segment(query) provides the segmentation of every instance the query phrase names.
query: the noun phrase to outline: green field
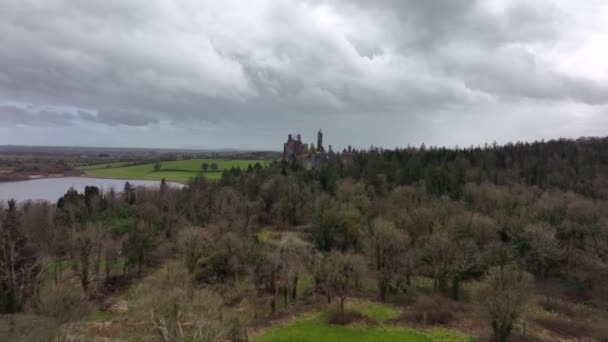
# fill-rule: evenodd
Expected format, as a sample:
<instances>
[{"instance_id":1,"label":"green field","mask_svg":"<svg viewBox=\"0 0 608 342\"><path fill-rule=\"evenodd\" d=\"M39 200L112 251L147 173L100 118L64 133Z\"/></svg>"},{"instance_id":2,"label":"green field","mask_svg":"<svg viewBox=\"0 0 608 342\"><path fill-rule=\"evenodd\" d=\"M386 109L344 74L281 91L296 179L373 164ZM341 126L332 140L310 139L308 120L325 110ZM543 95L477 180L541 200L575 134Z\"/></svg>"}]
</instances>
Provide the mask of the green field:
<instances>
[{"instance_id":1,"label":"green field","mask_svg":"<svg viewBox=\"0 0 608 342\"><path fill-rule=\"evenodd\" d=\"M348 326L331 325L327 323L327 315L324 313L315 313L304 316L289 324L271 327L261 335L254 338L253 341L258 342L275 342L290 341L313 342L324 342L345 341L354 342L381 341L385 342L398 341L424 342L429 341L450 341L458 342L473 341L472 338L461 333L444 329L434 329L426 331L417 331L409 328L403 327L379 325L371 327L361 326L352 327Z\"/></svg>"},{"instance_id":2,"label":"green field","mask_svg":"<svg viewBox=\"0 0 608 342\"><path fill-rule=\"evenodd\" d=\"M87 176L93 177L127 179L158 180L164 179L171 181L185 183L190 179L197 175L201 174L210 179L219 179L223 170L229 169L233 167L239 167L244 170L249 166L259 162L264 167L271 161L267 160L250 160L228 159L193 159L189 160L185 160L162 162L160 171L154 171L154 163L128 166L121 162L80 167L79 169L85 172ZM202 163L206 163L210 165L214 163L218 165L218 171L201 172L201 167Z\"/></svg>"},{"instance_id":3,"label":"green field","mask_svg":"<svg viewBox=\"0 0 608 342\"><path fill-rule=\"evenodd\" d=\"M346 308L349 310L357 312L374 320L380 323L399 317L401 313L401 310L395 307L388 305L380 303L376 303L367 301L358 301L353 303L347 303Z\"/></svg>"}]
</instances>

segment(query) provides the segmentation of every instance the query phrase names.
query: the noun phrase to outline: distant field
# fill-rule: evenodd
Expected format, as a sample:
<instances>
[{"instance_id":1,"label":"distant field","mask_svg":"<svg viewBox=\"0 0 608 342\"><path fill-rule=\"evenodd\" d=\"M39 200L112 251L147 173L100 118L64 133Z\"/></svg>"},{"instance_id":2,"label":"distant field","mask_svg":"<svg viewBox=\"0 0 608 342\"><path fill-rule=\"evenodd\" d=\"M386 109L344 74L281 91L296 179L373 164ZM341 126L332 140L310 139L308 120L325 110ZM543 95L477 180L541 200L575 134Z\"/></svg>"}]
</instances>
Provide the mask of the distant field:
<instances>
[{"instance_id":1,"label":"distant field","mask_svg":"<svg viewBox=\"0 0 608 342\"><path fill-rule=\"evenodd\" d=\"M103 164L81 167L79 169L84 171L87 176L106 178L133 179L156 180L166 179L168 181L186 183L189 179L201 174L210 179L219 179L223 170L229 169L233 167L239 167L244 170L251 164L259 163L264 167L271 161L267 160L243 160L221 159L192 159L190 160L185 160L161 162L161 171L154 171L154 163L130 166L126 166L125 163L119 163ZM214 172L210 171L206 172L201 172L201 166L204 162L210 165L214 163L218 165L218 171Z\"/></svg>"},{"instance_id":2,"label":"distant field","mask_svg":"<svg viewBox=\"0 0 608 342\"><path fill-rule=\"evenodd\" d=\"M78 169L83 170L88 170L103 169L109 167L107 166L114 167L118 167L125 166L129 163L125 162L114 162L116 163L98 164L94 165L82 166L77 167Z\"/></svg>"},{"instance_id":3,"label":"distant field","mask_svg":"<svg viewBox=\"0 0 608 342\"><path fill-rule=\"evenodd\" d=\"M450 341L459 342L472 341L472 338L458 332L444 329L435 329L424 331L419 331L406 327L388 325L366 326L347 326L331 325L327 323L327 313L313 313L300 318L291 323L271 327L261 335L253 338L254 342L273 342L292 341L313 342L338 341L361 342L384 341L382 342L399 341L415 342ZM374 307L373 312L379 309ZM386 313L382 312L383 319Z\"/></svg>"}]
</instances>

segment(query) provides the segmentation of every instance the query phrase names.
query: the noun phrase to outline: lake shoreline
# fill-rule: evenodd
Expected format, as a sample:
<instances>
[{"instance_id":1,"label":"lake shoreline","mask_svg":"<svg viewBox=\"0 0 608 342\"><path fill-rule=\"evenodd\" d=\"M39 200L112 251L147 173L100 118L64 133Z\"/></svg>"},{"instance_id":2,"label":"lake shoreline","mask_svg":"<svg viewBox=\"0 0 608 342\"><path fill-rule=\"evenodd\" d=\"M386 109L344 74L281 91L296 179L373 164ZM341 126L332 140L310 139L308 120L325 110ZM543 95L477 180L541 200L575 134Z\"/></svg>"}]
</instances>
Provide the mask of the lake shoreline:
<instances>
[{"instance_id":1,"label":"lake shoreline","mask_svg":"<svg viewBox=\"0 0 608 342\"><path fill-rule=\"evenodd\" d=\"M14 182L35 180L42 179L62 178L71 177L86 177L86 174L84 172L77 170L67 172L59 173L51 173L23 172L19 172L11 171L0 175L0 183Z\"/></svg>"},{"instance_id":2,"label":"lake shoreline","mask_svg":"<svg viewBox=\"0 0 608 342\"><path fill-rule=\"evenodd\" d=\"M82 193L87 186L94 186L103 189L113 189L117 192L121 192L124 188L125 183L128 182L134 187L160 187L161 180L147 180L106 178L92 177L73 176L71 177L54 177L12 181L0 183L0 201L6 201L13 199L18 201L37 200L44 200L54 202L65 194L68 190L72 188ZM183 183L167 181L168 186L181 189L187 186Z\"/></svg>"},{"instance_id":3,"label":"lake shoreline","mask_svg":"<svg viewBox=\"0 0 608 342\"><path fill-rule=\"evenodd\" d=\"M156 182L160 183L162 180L151 179L139 178L128 178L130 179L122 178L112 177L94 176L85 174L81 176L77 176L77 177L84 178L99 179L112 180L116 180L133 181L143 181ZM173 183L180 184L186 186L188 185L188 183L174 180L164 180L168 183Z\"/></svg>"},{"instance_id":4,"label":"lake shoreline","mask_svg":"<svg viewBox=\"0 0 608 342\"><path fill-rule=\"evenodd\" d=\"M130 178L106 177L95 176L89 175L85 173L80 173L78 174L62 174L42 175L38 175L32 176L28 178L0 179L0 184L4 183L25 182L35 180L51 179L64 178L79 178L98 179L115 180L134 181L146 181L161 182L162 180L149 179L141 178ZM180 181L172 180L166 180L166 182L171 183L176 183L184 185L188 185L188 183Z\"/></svg>"}]
</instances>

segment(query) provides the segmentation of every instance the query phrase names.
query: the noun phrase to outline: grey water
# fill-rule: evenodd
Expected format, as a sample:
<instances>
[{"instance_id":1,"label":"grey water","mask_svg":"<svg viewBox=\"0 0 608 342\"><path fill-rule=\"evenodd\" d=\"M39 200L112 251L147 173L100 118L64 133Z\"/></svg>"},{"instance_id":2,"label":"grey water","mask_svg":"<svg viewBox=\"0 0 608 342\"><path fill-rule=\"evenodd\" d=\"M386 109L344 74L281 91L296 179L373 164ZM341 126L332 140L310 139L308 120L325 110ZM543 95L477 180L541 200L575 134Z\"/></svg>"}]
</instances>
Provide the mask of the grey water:
<instances>
[{"instance_id":1,"label":"grey water","mask_svg":"<svg viewBox=\"0 0 608 342\"><path fill-rule=\"evenodd\" d=\"M75 177L62 177L60 178L52 178L7 182L0 182L0 201L6 201L13 199L19 202L27 200L43 200L55 202L71 188L72 188L83 194L85 186L95 186L101 189L109 190L111 188L118 192L122 191L127 180L132 186L139 186L156 187L160 186L160 181L138 180L110 179ZM183 187L183 184L167 182L168 185L174 187Z\"/></svg>"}]
</instances>

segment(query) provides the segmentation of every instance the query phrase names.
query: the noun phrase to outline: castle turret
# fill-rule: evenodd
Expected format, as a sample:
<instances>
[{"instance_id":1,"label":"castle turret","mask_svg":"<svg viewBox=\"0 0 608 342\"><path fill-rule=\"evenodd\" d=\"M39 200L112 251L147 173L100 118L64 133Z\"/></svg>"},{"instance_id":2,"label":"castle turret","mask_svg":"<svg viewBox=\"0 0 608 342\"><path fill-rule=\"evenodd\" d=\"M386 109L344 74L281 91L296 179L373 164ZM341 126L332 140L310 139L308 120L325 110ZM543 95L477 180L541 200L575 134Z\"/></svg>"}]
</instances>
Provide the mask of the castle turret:
<instances>
[{"instance_id":1,"label":"castle turret","mask_svg":"<svg viewBox=\"0 0 608 342\"><path fill-rule=\"evenodd\" d=\"M313 142L309 145L302 142L302 135L298 133L288 135L287 143L284 143L283 160L293 165L297 164L302 165L306 168L310 168L319 166L336 157L336 155L331 145L328 146L328 150L325 149L323 145L323 133L320 128L317 134L317 139L316 146ZM351 152L351 148L349 146L349 152ZM343 154L347 153L345 149Z\"/></svg>"},{"instance_id":2,"label":"castle turret","mask_svg":"<svg viewBox=\"0 0 608 342\"><path fill-rule=\"evenodd\" d=\"M322 147L323 145L323 134L321 130L319 130L317 136L317 150L319 150L319 151L323 149Z\"/></svg>"}]
</instances>

